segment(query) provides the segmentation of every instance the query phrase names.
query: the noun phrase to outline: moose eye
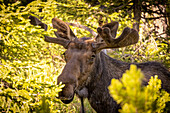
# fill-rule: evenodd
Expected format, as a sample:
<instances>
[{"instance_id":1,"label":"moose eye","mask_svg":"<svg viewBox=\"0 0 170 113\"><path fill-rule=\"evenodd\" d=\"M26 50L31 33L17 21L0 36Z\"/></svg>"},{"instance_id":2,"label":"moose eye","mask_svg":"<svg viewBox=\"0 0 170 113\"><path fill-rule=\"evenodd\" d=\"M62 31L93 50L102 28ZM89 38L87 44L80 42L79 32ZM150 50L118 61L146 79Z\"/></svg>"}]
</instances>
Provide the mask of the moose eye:
<instances>
[{"instance_id":1,"label":"moose eye","mask_svg":"<svg viewBox=\"0 0 170 113\"><path fill-rule=\"evenodd\" d=\"M91 56L92 59L96 57L94 54Z\"/></svg>"},{"instance_id":2,"label":"moose eye","mask_svg":"<svg viewBox=\"0 0 170 113\"><path fill-rule=\"evenodd\" d=\"M65 56L65 51L62 55L61 53L62 58L66 57Z\"/></svg>"},{"instance_id":3,"label":"moose eye","mask_svg":"<svg viewBox=\"0 0 170 113\"><path fill-rule=\"evenodd\" d=\"M62 55L62 58L67 62L65 51Z\"/></svg>"},{"instance_id":4,"label":"moose eye","mask_svg":"<svg viewBox=\"0 0 170 113\"><path fill-rule=\"evenodd\" d=\"M61 55L64 56L65 56L65 52Z\"/></svg>"},{"instance_id":5,"label":"moose eye","mask_svg":"<svg viewBox=\"0 0 170 113\"><path fill-rule=\"evenodd\" d=\"M95 54L93 55L92 55L90 59L88 61L91 65L94 61L95 56L96 58Z\"/></svg>"}]
</instances>

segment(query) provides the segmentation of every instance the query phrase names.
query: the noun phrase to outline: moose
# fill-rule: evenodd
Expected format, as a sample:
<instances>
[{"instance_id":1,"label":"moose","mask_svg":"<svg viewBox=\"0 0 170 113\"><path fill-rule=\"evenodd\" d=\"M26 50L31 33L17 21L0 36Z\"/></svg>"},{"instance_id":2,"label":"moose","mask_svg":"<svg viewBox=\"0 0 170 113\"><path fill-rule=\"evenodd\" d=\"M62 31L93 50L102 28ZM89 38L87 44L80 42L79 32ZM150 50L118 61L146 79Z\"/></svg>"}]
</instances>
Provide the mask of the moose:
<instances>
[{"instance_id":1,"label":"moose","mask_svg":"<svg viewBox=\"0 0 170 113\"><path fill-rule=\"evenodd\" d=\"M119 48L128 46L137 43L139 38L138 32L134 29L128 27L124 28L121 35L117 38L115 38L117 33L118 26L118 22L113 21L102 26L97 28L98 33L95 40L90 38L77 38L72 31L67 23L57 18L53 18L52 21L53 28L56 28L58 31L54 32L57 38L46 36L44 40L47 42L54 43L58 44L62 46L66 49L64 56L66 63L64 68L58 78L58 85L61 81L65 86L59 94L59 97L63 103L67 104L73 101L75 93L79 97L84 98L88 98L89 103L96 112L101 113L116 113L122 107L116 103L109 93L108 87L111 83L111 79L115 78L116 79L120 79L125 71L129 69L131 64L135 64L142 71L145 76L143 80L142 85L147 85L149 80L151 76L158 75L158 77L162 82L162 88L170 93L170 72L161 64L157 62L133 63L128 63L117 60L110 57L101 50L111 48ZM47 25L43 23L35 17L31 16L29 18L31 19L30 23L34 25L38 25L47 30Z\"/></svg>"}]
</instances>

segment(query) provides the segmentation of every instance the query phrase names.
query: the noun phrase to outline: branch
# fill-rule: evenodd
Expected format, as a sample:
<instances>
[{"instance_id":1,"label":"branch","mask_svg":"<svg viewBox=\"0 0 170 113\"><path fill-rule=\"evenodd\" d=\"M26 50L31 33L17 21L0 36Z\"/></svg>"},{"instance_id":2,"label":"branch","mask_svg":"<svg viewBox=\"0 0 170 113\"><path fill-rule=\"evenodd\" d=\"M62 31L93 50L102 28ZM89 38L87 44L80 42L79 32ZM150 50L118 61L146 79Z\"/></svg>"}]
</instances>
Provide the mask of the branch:
<instances>
[{"instance_id":1,"label":"branch","mask_svg":"<svg viewBox=\"0 0 170 113\"><path fill-rule=\"evenodd\" d=\"M163 17L166 17L164 16L160 16L158 17L154 17L148 18L142 17L140 18L152 20L153 19L159 19Z\"/></svg>"},{"instance_id":2,"label":"branch","mask_svg":"<svg viewBox=\"0 0 170 113\"><path fill-rule=\"evenodd\" d=\"M70 23L66 22L67 24L72 26L84 29L90 32L92 35L96 37L97 35L98 34L91 29L86 26L78 24Z\"/></svg>"},{"instance_id":3,"label":"branch","mask_svg":"<svg viewBox=\"0 0 170 113\"><path fill-rule=\"evenodd\" d=\"M119 6L112 5L109 7L113 9L111 10L118 10L123 8L129 4L130 3L132 2L128 2L124 4ZM113 8L114 7L116 8Z\"/></svg>"}]
</instances>

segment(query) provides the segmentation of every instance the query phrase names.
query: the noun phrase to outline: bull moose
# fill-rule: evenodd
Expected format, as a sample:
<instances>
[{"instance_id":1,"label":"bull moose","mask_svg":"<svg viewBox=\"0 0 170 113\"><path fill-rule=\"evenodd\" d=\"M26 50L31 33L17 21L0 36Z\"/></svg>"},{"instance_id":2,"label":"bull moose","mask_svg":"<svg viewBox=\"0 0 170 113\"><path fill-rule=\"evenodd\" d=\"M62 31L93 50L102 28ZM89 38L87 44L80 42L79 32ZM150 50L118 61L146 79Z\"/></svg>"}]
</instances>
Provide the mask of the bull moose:
<instances>
[{"instance_id":1,"label":"bull moose","mask_svg":"<svg viewBox=\"0 0 170 113\"><path fill-rule=\"evenodd\" d=\"M97 34L96 40L89 38L77 38L72 31L67 23L57 18L53 18L52 23L53 27L57 29L57 32L55 32L56 38L45 36L45 42L55 43L63 46L66 50L64 54L66 64L62 72L58 78L58 83L62 82L65 86L59 94L59 97L63 103L67 104L72 102L75 94L82 98L88 98L89 103L96 112L101 113L116 113L120 107L109 94L108 87L111 84L111 78L120 79L125 71L129 69L129 68L132 63L128 63L117 60L110 57L103 52L102 53L102 49L113 48L119 48L127 46L134 44L138 42L139 36L137 31L128 27L124 28L121 35L115 39L118 27L118 22L113 21L109 23L97 28L98 36ZM143 85L147 85L149 80L152 76L157 75L162 81L162 88L166 90L166 91L170 93L170 72L158 62L148 62L144 63L134 63L137 67L141 69L141 70L145 76L145 78L142 83ZM30 22L34 25L38 25L47 30L47 25L43 23L35 17L30 16L31 21ZM95 41L101 38L101 41Z\"/></svg>"}]
</instances>

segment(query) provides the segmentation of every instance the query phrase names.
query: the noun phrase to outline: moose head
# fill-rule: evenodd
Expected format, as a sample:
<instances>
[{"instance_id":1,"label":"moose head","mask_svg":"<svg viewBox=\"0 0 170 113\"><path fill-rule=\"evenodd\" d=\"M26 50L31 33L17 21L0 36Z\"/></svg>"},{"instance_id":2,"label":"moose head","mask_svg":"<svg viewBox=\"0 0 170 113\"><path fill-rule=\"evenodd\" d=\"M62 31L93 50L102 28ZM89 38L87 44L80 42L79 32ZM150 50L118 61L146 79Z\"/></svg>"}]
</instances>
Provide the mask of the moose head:
<instances>
[{"instance_id":1,"label":"moose head","mask_svg":"<svg viewBox=\"0 0 170 113\"><path fill-rule=\"evenodd\" d=\"M57 30L58 31L54 32L57 38L46 36L45 35L45 40L46 42L55 43L63 46L66 50L64 54L64 59L65 57L66 64L61 74L59 75L58 80L58 85L61 81L65 86L60 93L59 91L59 97L63 103L69 103L72 101L75 94L77 92L84 88L88 83L89 82L91 73L93 73L96 63L100 58L99 53L100 53L102 49L113 48L119 48L131 45L137 43L138 41L139 36L137 31L128 27L124 28L121 35L117 38L115 38L116 36L117 31L118 27L118 22L113 21L109 23L97 28L98 36L97 34L96 39L86 38L77 38L72 31L67 23L57 18L53 18L52 21L53 28L56 28ZM31 24L37 25L41 25L43 29L45 25L41 22L37 20L38 24L33 23ZM103 41L97 41L100 37ZM30 18L32 21L36 18Z\"/></svg>"}]
</instances>

